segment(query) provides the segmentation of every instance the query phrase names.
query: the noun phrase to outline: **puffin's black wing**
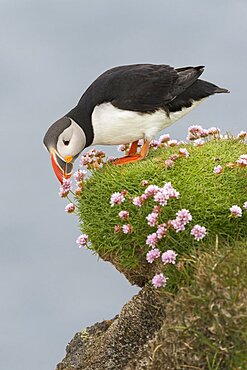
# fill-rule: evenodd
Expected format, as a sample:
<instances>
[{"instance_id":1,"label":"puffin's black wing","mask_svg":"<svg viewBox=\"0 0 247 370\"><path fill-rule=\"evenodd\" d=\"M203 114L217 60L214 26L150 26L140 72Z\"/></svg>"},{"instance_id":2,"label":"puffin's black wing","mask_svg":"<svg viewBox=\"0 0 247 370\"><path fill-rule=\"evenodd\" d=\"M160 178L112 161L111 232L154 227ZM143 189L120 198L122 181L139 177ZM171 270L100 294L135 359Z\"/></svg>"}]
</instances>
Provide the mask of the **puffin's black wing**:
<instances>
[{"instance_id":1,"label":"puffin's black wing","mask_svg":"<svg viewBox=\"0 0 247 370\"><path fill-rule=\"evenodd\" d=\"M188 67L175 69L167 65L137 64L118 67L108 70L96 79L86 92L82 98L83 101L86 95L90 95L90 101L94 100L94 106L106 102L110 102L116 107L121 109L142 112L153 112L160 108L166 109L166 105L182 93L197 80L203 71L203 66L193 67Z\"/></svg>"}]
</instances>

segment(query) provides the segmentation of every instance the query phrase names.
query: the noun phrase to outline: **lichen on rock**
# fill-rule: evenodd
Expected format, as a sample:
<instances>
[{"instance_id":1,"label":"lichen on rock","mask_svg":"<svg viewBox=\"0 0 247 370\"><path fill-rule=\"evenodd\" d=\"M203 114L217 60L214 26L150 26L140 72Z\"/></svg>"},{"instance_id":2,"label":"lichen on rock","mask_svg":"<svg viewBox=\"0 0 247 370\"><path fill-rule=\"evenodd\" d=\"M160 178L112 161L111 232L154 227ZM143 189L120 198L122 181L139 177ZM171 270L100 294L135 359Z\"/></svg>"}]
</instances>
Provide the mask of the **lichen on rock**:
<instances>
[{"instance_id":1,"label":"lichen on rock","mask_svg":"<svg viewBox=\"0 0 247 370\"><path fill-rule=\"evenodd\" d=\"M141 347L150 340L161 326L165 313L165 303L169 301L170 295L162 295L151 286L147 285L125 305L118 316L112 320L102 322L76 334L74 338L67 347L67 354L65 358L61 363L57 365L57 370L119 370L124 368L128 363L138 352Z\"/></svg>"}]
</instances>

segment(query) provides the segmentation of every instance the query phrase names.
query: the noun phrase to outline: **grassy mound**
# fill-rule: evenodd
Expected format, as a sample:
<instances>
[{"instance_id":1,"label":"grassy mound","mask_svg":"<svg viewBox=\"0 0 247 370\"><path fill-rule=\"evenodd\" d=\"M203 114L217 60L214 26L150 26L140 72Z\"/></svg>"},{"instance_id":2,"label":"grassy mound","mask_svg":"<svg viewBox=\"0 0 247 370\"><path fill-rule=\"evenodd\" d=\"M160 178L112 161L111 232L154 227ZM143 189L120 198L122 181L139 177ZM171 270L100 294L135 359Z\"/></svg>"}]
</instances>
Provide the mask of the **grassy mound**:
<instances>
[{"instance_id":1,"label":"grassy mound","mask_svg":"<svg viewBox=\"0 0 247 370\"><path fill-rule=\"evenodd\" d=\"M179 199L171 199L162 209L159 219L159 223L166 222L176 217L176 212L182 209L188 209L192 215L193 219L183 232L176 232L170 229L166 237L159 241L158 247L163 252L172 248L178 255L178 263L175 267L170 265L165 268L165 274L169 277L167 289L173 291L181 282L191 278L190 269L181 268L181 266L193 266L192 262L198 251L205 251L218 240L220 245L224 242L231 243L238 240L247 242L247 211L243 209L243 216L239 218L231 218L229 209L233 204L242 207L247 198L247 173L246 168L235 167L231 168L227 167L228 163L236 161L241 155L246 153L246 145L243 141L229 138L228 140L211 140L201 147L195 147L191 144L182 144L189 151L189 157L176 159L174 167L167 168L164 161L179 150L178 146L162 149L152 150L146 160L119 167L108 164L94 173L87 181L85 188L77 200L82 231L88 235L92 243L91 248L102 258L113 263L119 271L123 272L130 282L142 286L164 267L156 263L150 264L146 261L146 254L150 249L146 242L147 235L155 232L157 228L148 225L146 217L152 210L155 203L153 199L149 199L140 209L129 201L125 201L122 205L110 206L111 195L115 192L127 191L126 199L141 195L145 189L141 184L142 180L148 180L150 184L162 186L169 181L180 194ZM128 210L130 215L128 221L132 226L133 232L129 234L119 233L114 233L114 225L127 223L120 220L118 214L120 210ZM206 227L208 235L202 240L196 241L190 233L192 227L197 224ZM213 168L220 164L223 168L223 173L216 175Z\"/></svg>"},{"instance_id":2,"label":"grassy mound","mask_svg":"<svg viewBox=\"0 0 247 370\"><path fill-rule=\"evenodd\" d=\"M145 347L141 349L137 357L130 363L126 370L144 370L185 369L189 368L215 370L225 369L246 370L247 366L246 356L247 340L247 273L246 266L247 254L246 243L235 242L230 246L219 249L215 249L213 245L209 245L211 253L202 253L197 263L194 280L190 287L182 288L166 306L166 317L161 328L156 335Z\"/></svg>"}]
</instances>

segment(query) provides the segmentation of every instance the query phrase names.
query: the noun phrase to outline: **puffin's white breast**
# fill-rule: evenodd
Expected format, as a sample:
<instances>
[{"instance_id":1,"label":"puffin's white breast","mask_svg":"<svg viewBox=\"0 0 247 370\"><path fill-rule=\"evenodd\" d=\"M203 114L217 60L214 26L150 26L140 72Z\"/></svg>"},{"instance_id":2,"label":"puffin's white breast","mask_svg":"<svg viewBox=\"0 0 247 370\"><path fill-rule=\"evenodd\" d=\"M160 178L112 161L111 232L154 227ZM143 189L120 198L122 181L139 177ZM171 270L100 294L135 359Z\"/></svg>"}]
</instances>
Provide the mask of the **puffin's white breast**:
<instances>
[{"instance_id":1,"label":"puffin's white breast","mask_svg":"<svg viewBox=\"0 0 247 370\"><path fill-rule=\"evenodd\" d=\"M202 101L198 102L194 102L190 108L184 108L177 112L170 113L169 118L165 111L160 109L153 113L142 113L120 109L115 107L110 103L104 103L95 107L92 116L92 123L94 134L94 139L92 145L116 145L130 143L137 140L145 138L150 141L150 140L154 139L158 132L169 126L189 112Z\"/></svg>"}]
</instances>

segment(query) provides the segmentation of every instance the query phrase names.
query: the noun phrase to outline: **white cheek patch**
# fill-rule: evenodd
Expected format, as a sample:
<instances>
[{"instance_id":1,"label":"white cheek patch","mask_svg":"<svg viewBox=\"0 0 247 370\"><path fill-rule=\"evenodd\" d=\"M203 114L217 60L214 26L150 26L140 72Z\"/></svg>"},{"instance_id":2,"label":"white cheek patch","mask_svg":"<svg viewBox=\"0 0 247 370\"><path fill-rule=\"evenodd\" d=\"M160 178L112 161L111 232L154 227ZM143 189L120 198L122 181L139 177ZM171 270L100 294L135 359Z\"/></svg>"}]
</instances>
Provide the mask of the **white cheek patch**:
<instances>
[{"instance_id":1,"label":"white cheek patch","mask_svg":"<svg viewBox=\"0 0 247 370\"><path fill-rule=\"evenodd\" d=\"M85 134L81 127L75 122L71 119L71 125L66 129L65 129L63 133L59 136L57 144L57 150L63 159L67 156L71 156L74 157L80 153L84 148L86 143L86 139ZM66 141L70 141L68 145L64 145Z\"/></svg>"},{"instance_id":2,"label":"white cheek patch","mask_svg":"<svg viewBox=\"0 0 247 370\"><path fill-rule=\"evenodd\" d=\"M68 147L70 151L70 152L73 157L80 153L84 148L86 143L86 139L85 134L81 127L75 123L73 121L72 123L73 129L73 133L69 144Z\"/></svg>"},{"instance_id":3,"label":"white cheek patch","mask_svg":"<svg viewBox=\"0 0 247 370\"><path fill-rule=\"evenodd\" d=\"M59 136L57 144L57 150L61 157L64 157L70 154L68 154L68 149L69 145L65 145L64 142L65 141L70 141L71 138L73 133L73 129L72 129L71 125L63 131Z\"/></svg>"}]
</instances>

